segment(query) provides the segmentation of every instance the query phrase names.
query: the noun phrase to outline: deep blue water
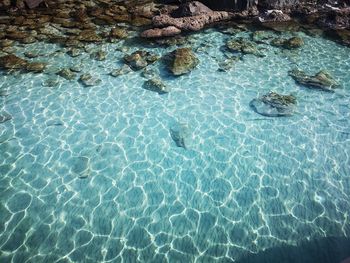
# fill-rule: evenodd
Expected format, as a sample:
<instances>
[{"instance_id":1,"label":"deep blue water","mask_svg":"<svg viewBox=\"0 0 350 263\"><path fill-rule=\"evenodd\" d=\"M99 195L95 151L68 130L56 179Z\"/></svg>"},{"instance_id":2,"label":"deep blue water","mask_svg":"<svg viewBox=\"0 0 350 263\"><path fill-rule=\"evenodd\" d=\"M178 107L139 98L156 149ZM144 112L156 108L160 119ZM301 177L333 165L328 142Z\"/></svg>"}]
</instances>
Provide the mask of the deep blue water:
<instances>
[{"instance_id":1,"label":"deep blue water","mask_svg":"<svg viewBox=\"0 0 350 263\"><path fill-rule=\"evenodd\" d=\"M121 57L138 49L144 49L163 56L177 47L146 46L121 42L113 44L88 45L82 55L75 58L68 56L65 49L55 45L42 43L16 47L17 54L22 56L25 51L38 52L40 56L32 61L46 61L49 65L44 74L0 72L0 112L11 115L12 119L0 124L0 262L230 262L241 258L241 262L266 262L262 259L243 259L253 253L270 258L292 257L282 262L305 262L301 260L292 261L300 248L309 247L299 242L311 242L312 251L325 251L337 243L336 249L325 252L335 263L350 255L348 238L350 234L350 49L323 38L310 36L300 32L295 33L304 39L305 45L298 50L290 51L264 44L259 45L266 57L246 55L226 72L218 71L218 66L226 57L221 48L231 36L212 29L190 36L185 46L191 46L200 60L199 66L189 74L174 78L169 75L160 61L147 67L157 72L171 89L170 93L162 95L142 88L145 79L139 70L116 78L109 75L110 71L123 65ZM251 100L270 91L295 95L297 99L297 111L292 117L271 118L258 115L248 106ZM333 93L308 88L299 85L288 75L288 71L297 67L312 75L325 68L342 86ZM78 81L69 81L55 75L59 68L77 66L85 73L89 72L103 81L97 86L85 87ZM177 146L171 137L170 128L179 125L187 128L186 149ZM101 49L107 52L107 59L103 61L92 60L89 53ZM59 82L55 87L45 86L46 81L53 78ZM250 32L242 32L235 37L250 38ZM313 240L329 240L329 242L317 242Z\"/></svg>"}]
</instances>

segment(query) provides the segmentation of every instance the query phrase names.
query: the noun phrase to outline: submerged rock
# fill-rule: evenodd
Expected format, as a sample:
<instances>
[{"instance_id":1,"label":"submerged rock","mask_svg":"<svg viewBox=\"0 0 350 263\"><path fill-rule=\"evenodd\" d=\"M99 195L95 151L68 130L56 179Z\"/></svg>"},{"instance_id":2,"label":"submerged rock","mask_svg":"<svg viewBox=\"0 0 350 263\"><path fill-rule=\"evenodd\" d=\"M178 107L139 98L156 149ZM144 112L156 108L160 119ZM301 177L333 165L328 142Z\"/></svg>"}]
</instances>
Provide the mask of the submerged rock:
<instances>
[{"instance_id":1,"label":"submerged rock","mask_svg":"<svg viewBox=\"0 0 350 263\"><path fill-rule=\"evenodd\" d=\"M82 53L81 49L75 48L70 48L72 49L68 50L67 54L72 57L76 57L81 55Z\"/></svg>"},{"instance_id":2,"label":"submerged rock","mask_svg":"<svg viewBox=\"0 0 350 263\"><path fill-rule=\"evenodd\" d=\"M129 55L125 55L124 58L125 63L135 70L139 70L146 67L148 65L152 63L153 63L159 59L159 56L156 55L150 52L149 52L142 50L138 50Z\"/></svg>"},{"instance_id":3,"label":"submerged rock","mask_svg":"<svg viewBox=\"0 0 350 263\"><path fill-rule=\"evenodd\" d=\"M57 74L62 77L68 80L72 80L76 78L76 73L73 72L69 69L65 68L65 69L60 70Z\"/></svg>"},{"instance_id":4,"label":"submerged rock","mask_svg":"<svg viewBox=\"0 0 350 263\"><path fill-rule=\"evenodd\" d=\"M271 31L261 30L257 30L259 31L255 31L252 35L252 40L257 43L266 43L266 42L274 37L274 33Z\"/></svg>"},{"instance_id":5,"label":"submerged rock","mask_svg":"<svg viewBox=\"0 0 350 263\"><path fill-rule=\"evenodd\" d=\"M0 112L0 123L3 123L12 119L12 116L6 112Z\"/></svg>"},{"instance_id":6,"label":"submerged rock","mask_svg":"<svg viewBox=\"0 0 350 263\"><path fill-rule=\"evenodd\" d=\"M188 73L194 69L199 64L199 60L194 53L191 48L179 48L169 54L169 70L176 76L182 75Z\"/></svg>"},{"instance_id":7,"label":"submerged rock","mask_svg":"<svg viewBox=\"0 0 350 263\"><path fill-rule=\"evenodd\" d=\"M162 80L158 77L154 77L144 82L143 87L145 89L156 92L159 94L163 94L168 93L170 92L170 88L162 82Z\"/></svg>"},{"instance_id":8,"label":"submerged rock","mask_svg":"<svg viewBox=\"0 0 350 263\"><path fill-rule=\"evenodd\" d=\"M235 62L239 60L239 57L231 57L233 58L228 58L223 61L219 62L218 65L219 66L218 71L226 72L230 70L234 65Z\"/></svg>"},{"instance_id":9,"label":"submerged rock","mask_svg":"<svg viewBox=\"0 0 350 263\"><path fill-rule=\"evenodd\" d=\"M281 95L277 93L273 92L269 92L269 93L251 101L250 104L254 111L264 116L273 117L291 116L294 112L296 107L296 97L292 95Z\"/></svg>"},{"instance_id":10,"label":"submerged rock","mask_svg":"<svg viewBox=\"0 0 350 263\"><path fill-rule=\"evenodd\" d=\"M27 63L26 68L27 71L34 72L38 72L36 73L42 72L44 71L47 65L45 63L37 62L33 62L31 63Z\"/></svg>"},{"instance_id":11,"label":"submerged rock","mask_svg":"<svg viewBox=\"0 0 350 263\"><path fill-rule=\"evenodd\" d=\"M177 146L186 149L188 149L190 136L190 130L188 125L184 123L175 123L170 129L170 133L171 137Z\"/></svg>"},{"instance_id":12,"label":"submerged rock","mask_svg":"<svg viewBox=\"0 0 350 263\"><path fill-rule=\"evenodd\" d=\"M26 66L28 62L27 61L12 54L8 55L7 55L0 57L0 67L6 69L24 69Z\"/></svg>"},{"instance_id":13,"label":"submerged rock","mask_svg":"<svg viewBox=\"0 0 350 263\"><path fill-rule=\"evenodd\" d=\"M89 158L82 156L78 156L80 157L72 157L69 161L70 166L71 164L71 171L78 176L78 178L84 179L88 177L90 173L90 162Z\"/></svg>"},{"instance_id":14,"label":"submerged rock","mask_svg":"<svg viewBox=\"0 0 350 263\"><path fill-rule=\"evenodd\" d=\"M82 74L79 79L82 83L83 85L88 87L93 86L99 85L101 83L101 79L97 78L93 76L89 73L85 73L87 74Z\"/></svg>"},{"instance_id":15,"label":"submerged rock","mask_svg":"<svg viewBox=\"0 0 350 263\"><path fill-rule=\"evenodd\" d=\"M285 39L281 38L277 38L271 41L271 44L278 47L284 47L282 48L292 49L299 48L304 45L304 42L302 38L300 37L291 37L293 38Z\"/></svg>"},{"instance_id":16,"label":"submerged rock","mask_svg":"<svg viewBox=\"0 0 350 263\"><path fill-rule=\"evenodd\" d=\"M239 39L232 39L228 41L227 41L226 45L227 49L233 52L240 52L244 54L251 54L260 57L264 57L265 55L258 50L257 46L254 42L241 38L237 38Z\"/></svg>"},{"instance_id":17,"label":"submerged rock","mask_svg":"<svg viewBox=\"0 0 350 263\"><path fill-rule=\"evenodd\" d=\"M117 27L110 29L109 37L112 39L123 39L128 37L128 31L126 29L118 27Z\"/></svg>"},{"instance_id":18,"label":"submerged rock","mask_svg":"<svg viewBox=\"0 0 350 263\"><path fill-rule=\"evenodd\" d=\"M116 77L130 73L133 70L127 65L123 65L123 66L117 69L113 70L110 74L111 76Z\"/></svg>"},{"instance_id":19,"label":"submerged rock","mask_svg":"<svg viewBox=\"0 0 350 263\"><path fill-rule=\"evenodd\" d=\"M90 56L93 60L94 59L98 61L102 61L106 59L107 53L105 51L99 50L101 51L97 51L91 54Z\"/></svg>"},{"instance_id":20,"label":"submerged rock","mask_svg":"<svg viewBox=\"0 0 350 263\"><path fill-rule=\"evenodd\" d=\"M327 72L323 70L319 71L318 73L313 76L312 75L308 75L304 72L300 70L296 69L289 71L289 75L298 83L312 88L316 88L321 89L327 91L334 91L332 90L339 87L339 83Z\"/></svg>"},{"instance_id":21,"label":"submerged rock","mask_svg":"<svg viewBox=\"0 0 350 263\"><path fill-rule=\"evenodd\" d=\"M43 82L42 86L49 87L54 87L58 86L60 81L56 78L51 78L47 79L47 80Z\"/></svg>"}]
</instances>

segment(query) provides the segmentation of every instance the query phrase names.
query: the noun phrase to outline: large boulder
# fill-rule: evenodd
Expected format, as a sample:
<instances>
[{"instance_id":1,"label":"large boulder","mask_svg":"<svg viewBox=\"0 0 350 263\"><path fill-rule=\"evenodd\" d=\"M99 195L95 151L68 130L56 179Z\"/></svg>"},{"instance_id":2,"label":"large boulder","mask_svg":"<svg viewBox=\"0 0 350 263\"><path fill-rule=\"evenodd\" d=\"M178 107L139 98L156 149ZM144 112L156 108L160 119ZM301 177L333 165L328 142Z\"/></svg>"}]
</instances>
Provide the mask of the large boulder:
<instances>
[{"instance_id":1,"label":"large boulder","mask_svg":"<svg viewBox=\"0 0 350 263\"><path fill-rule=\"evenodd\" d=\"M339 87L339 83L327 72L323 70L320 71L314 75L308 75L304 72L300 70L296 69L289 71L289 75L298 83L307 87L321 89L327 91L334 91L335 88Z\"/></svg>"},{"instance_id":2,"label":"large boulder","mask_svg":"<svg viewBox=\"0 0 350 263\"><path fill-rule=\"evenodd\" d=\"M251 108L256 112L264 116L271 117L275 117L290 116L294 113L296 105L296 100L295 96L291 95L281 95L275 92L270 92L267 94L263 95L260 97L252 100L250 103Z\"/></svg>"},{"instance_id":3,"label":"large boulder","mask_svg":"<svg viewBox=\"0 0 350 263\"><path fill-rule=\"evenodd\" d=\"M179 48L169 54L169 70L176 76L182 75L188 73L194 69L199 63L199 60L194 53L191 48Z\"/></svg>"}]
</instances>

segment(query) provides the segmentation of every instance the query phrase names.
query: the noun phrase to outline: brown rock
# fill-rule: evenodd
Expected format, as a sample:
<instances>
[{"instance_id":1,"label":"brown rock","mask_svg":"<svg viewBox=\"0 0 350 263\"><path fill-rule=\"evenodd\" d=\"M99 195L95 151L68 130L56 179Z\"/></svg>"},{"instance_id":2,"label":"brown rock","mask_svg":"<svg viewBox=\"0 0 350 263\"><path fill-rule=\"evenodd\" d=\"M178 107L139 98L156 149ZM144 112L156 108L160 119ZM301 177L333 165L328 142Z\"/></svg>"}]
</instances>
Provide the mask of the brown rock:
<instances>
[{"instance_id":1,"label":"brown rock","mask_svg":"<svg viewBox=\"0 0 350 263\"><path fill-rule=\"evenodd\" d=\"M155 16L152 21L155 26L158 27L174 26L181 30L196 31L200 30L206 25L212 23L231 19L233 16L233 14L228 12L222 11L215 11L210 13L194 16L189 17L175 18L168 16L170 15L165 15Z\"/></svg>"},{"instance_id":2,"label":"brown rock","mask_svg":"<svg viewBox=\"0 0 350 263\"><path fill-rule=\"evenodd\" d=\"M78 35L77 39L84 42L101 42L102 40L102 39L99 35L98 36L94 30L84 30Z\"/></svg>"},{"instance_id":3,"label":"brown rock","mask_svg":"<svg viewBox=\"0 0 350 263\"><path fill-rule=\"evenodd\" d=\"M170 54L170 58L171 60L169 66L170 71L176 76L181 75L188 73L194 69L199 63L199 61L192 50L193 49L187 48L178 48Z\"/></svg>"},{"instance_id":4,"label":"brown rock","mask_svg":"<svg viewBox=\"0 0 350 263\"><path fill-rule=\"evenodd\" d=\"M10 55L5 55L7 56L0 57L0 67L4 68L5 69L22 69L26 67L27 63L27 61L12 54L8 54Z\"/></svg>"},{"instance_id":5,"label":"brown rock","mask_svg":"<svg viewBox=\"0 0 350 263\"><path fill-rule=\"evenodd\" d=\"M109 35L111 37L109 38L113 38L120 39L127 38L128 34L127 30L123 28L115 27L117 28L112 28Z\"/></svg>"},{"instance_id":6,"label":"brown rock","mask_svg":"<svg viewBox=\"0 0 350 263\"><path fill-rule=\"evenodd\" d=\"M167 26L169 27L161 28L157 28L146 30L145 31L141 33L141 37L147 38L151 38L166 37L173 36L177 35L181 33L181 30L174 26Z\"/></svg>"},{"instance_id":7,"label":"brown rock","mask_svg":"<svg viewBox=\"0 0 350 263\"><path fill-rule=\"evenodd\" d=\"M40 72L44 71L45 67L46 69L46 65L45 63L37 62L32 62L34 63L29 63L26 65L26 69L27 71L36 72Z\"/></svg>"},{"instance_id":8,"label":"brown rock","mask_svg":"<svg viewBox=\"0 0 350 263\"><path fill-rule=\"evenodd\" d=\"M6 37L13 40L19 40L24 39L30 36L29 35L29 34L25 32L17 31L16 32L12 32L7 34Z\"/></svg>"}]
</instances>

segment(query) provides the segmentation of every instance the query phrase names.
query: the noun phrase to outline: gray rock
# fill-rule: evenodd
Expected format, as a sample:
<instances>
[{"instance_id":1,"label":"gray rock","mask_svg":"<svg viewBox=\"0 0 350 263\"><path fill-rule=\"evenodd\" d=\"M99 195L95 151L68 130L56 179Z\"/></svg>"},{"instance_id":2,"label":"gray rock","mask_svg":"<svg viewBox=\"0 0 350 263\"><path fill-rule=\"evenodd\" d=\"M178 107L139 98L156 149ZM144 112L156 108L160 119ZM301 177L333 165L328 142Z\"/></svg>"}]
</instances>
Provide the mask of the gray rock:
<instances>
[{"instance_id":1,"label":"gray rock","mask_svg":"<svg viewBox=\"0 0 350 263\"><path fill-rule=\"evenodd\" d=\"M170 92L170 88L166 85L164 84L160 78L156 77L154 78L152 78L144 82L143 87L145 89L156 92L159 94L163 94L168 93Z\"/></svg>"},{"instance_id":2,"label":"gray rock","mask_svg":"<svg viewBox=\"0 0 350 263\"><path fill-rule=\"evenodd\" d=\"M97 78L93 76L89 73L85 73L87 74L82 74L79 79L82 84L87 87L99 85L101 83L101 79Z\"/></svg>"},{"instance_id":3,"label":"gray rock","mask_svg":"<svg viewBox=\"0 0 350 263\"><path fill-rule=\"evenodd\" d=\"M60 70L57 74L62 77L68 80L72 80L76 78L76 73L73 72L69 69L65 68L65 69Z\"/></svg>"},{"instance_id":4,"label":"gray rock","mask_svg":"<svg viewBox=\"0 0 350 263\"><path fill-rule=\"evenodd\" d=\"M152 63L153 63L159 59L159 56L156 55L152 53L142 50L138 50L129 55L125 55L124 58L124 62L128 65L133 69L135 70L139 70L146 67L148 65Z\"/></svg>"},{"instance_id":5,"label":"gray rock","mask_svg":"<svg viewBox=\"0 0 350 263\"><path fill-rule=\"evenodd\" d=\"M6 112L0 112L0 123L3 123L12 119L12 116Z\"/></svg>"},{"instance_id":6,"label":"gray rock","mask_svg":"<svg viewBox=\"0 0 350 263\"><path fill-rule=\"evenodd\" d=\"M251 108L256 112L264 116L273 117L291 116L294 112L296 107L296 100L295 96L291 95L281 95L277 93L273 92L269 92L269 93L262 96L256 99L253 99L250 103Z\"/></svg>"},{"instance_id":7,"label":"gray rock","mask_svg":"<svg viewBox=\"0 0 350 263\"><path fill-rule=\"evenodd\" d=\"M100 50L100 51L95 52L90 55L91 58L96 60L98 61L102 61L106 59L107 53L104 51Z\"/></svg>"},{"instance_id":8,"label":"gray rock","mask_svg":"<svg viewBox=\"0 0 350 263\"><path fill-rule=\"evenodd\" d=\"M296 69L289 71L289 75L298 83L311 88L316 88L324 90L333 92L335 88L337 88L340 86L338 82L327 72L323 70L319 71L318 73L313 76L312 75L308 75L304 72L300 70Z\"/></svg>"},{"instance_id":9,"label":"gray rock","mask_svg":"<svg viewBox=\"0 0 350 263\"><path fill-rule=\"evenodd\" d=\"M81 49L75 48L70 48L72 49L68 50L67 54L72 57L76 57L81 55L82 53Z\"/></svg>"},{"instance_id":10,"label":"gray rock","mask_svg":"<svg viewBox=\"0 0 350 263\"><path fill-rule=\"evenodd\" d=\"M253 42L246 39L240 38L236 38L238 39L232 39L228 41L227 40L226 46L229 51L236 52L240 52L244 54L251 54L260 57L264 57L265 55L261 52L259 51L257 46L256 43Z\"/></svg>"},{"instance_id":11,"label":"gray rock","mask_svg":"<svg viewBox=\"0 0 350 263\"><path fill-rule=\"evenodd\" d=\"M123 65L122 67L114 70L109 74L114 77L119 77L119 76L127 74L131 72L133 70L127 65Z\"/></svg>"},{"instance_id":12,"label":"gray rock","mask_svg":"<svg viewBox=\"0 0 350 263\"><path fill-rule=\"evenodd\" d=\"M170 133L171 137L177 146L186 149L188 148L190 134L190 130L188 125L184 123L175 123L170 129Z\"/></svg>"}]
</instances>

